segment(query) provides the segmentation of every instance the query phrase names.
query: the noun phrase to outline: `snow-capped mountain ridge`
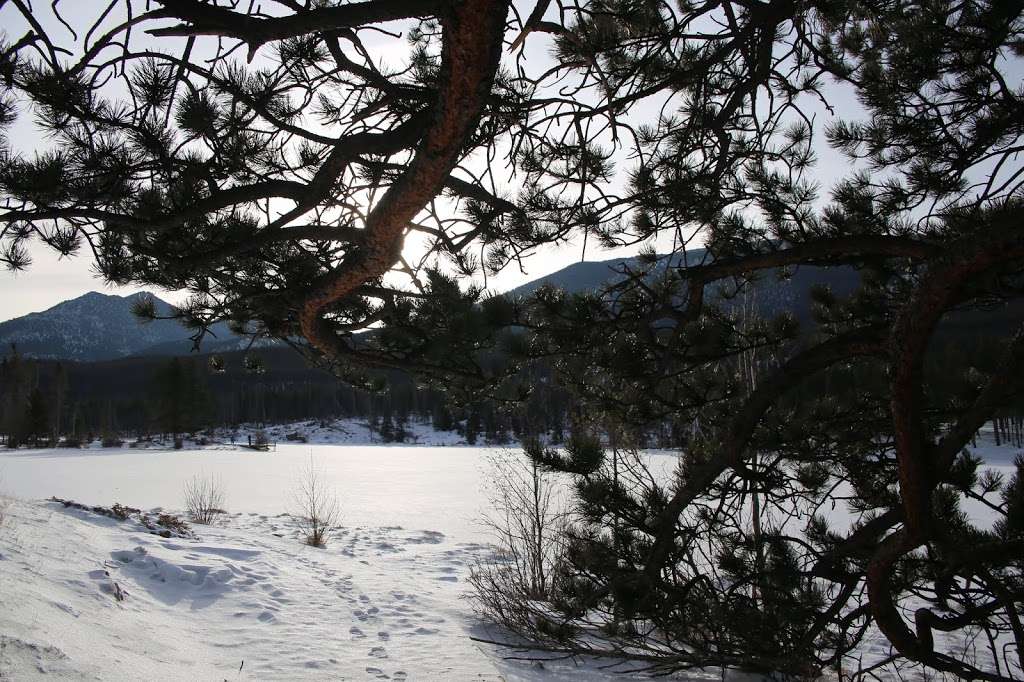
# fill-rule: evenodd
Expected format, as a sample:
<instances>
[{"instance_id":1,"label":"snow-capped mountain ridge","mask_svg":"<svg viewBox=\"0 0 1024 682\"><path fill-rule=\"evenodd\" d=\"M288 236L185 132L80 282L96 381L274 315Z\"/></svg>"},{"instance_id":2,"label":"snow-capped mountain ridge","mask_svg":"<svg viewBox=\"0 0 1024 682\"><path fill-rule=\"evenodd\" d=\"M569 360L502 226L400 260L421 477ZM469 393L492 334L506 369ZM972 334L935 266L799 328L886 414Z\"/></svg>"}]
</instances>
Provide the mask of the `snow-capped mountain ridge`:
<instances>
[{"instance_id":1,"label":"snow-capped mountain ridge","mask_svg":"<svg viewBox=\"0 0 1024 682\"><path fill-rule=\"evenodd\" d=\"M190 332L173 320L143 322L131 312L135 302L146 293L121 296L91 292L59 304L47 310L0 323L0 346L5 352L13 342L22 354L43 359L64 359L86 361L110 360L136 355L181 356L192 351ZM858 287L859 275L853 267L832 268L805 266L782 278L778 272L766 271L755 288L752 301L760 314L770 317L787 310L809 329L813 318L810 291L813 286L826 286L839 296L849 295ZM577 262L521 285L505 293L512 296L528 296L546 284L574 292L595 291L604 283L621 279L623 267L639 264L633 257L601 261ZM1024 301L1016 301L1001 307L950 315L944 322L943 331L969 336L977 334L981 328L1012 334L1024 317ZM231 333L226 324L220 323L212 327L212 335L204 339L201 350L205 352L226 352L248 349L250 340ZM662 273L668 267L679 267L680 256L661 256L651 275ZM158 314L166 315L172 306L154 296ZM688 254L696 263L704 255L701 250ZM264 338L255 346L264 347L278 343ZM713 290L710 297L715 298L719 295Z\"/></svg>"},{"instance_id":2,"label":"snow-capped mountain ridge","mask_svg":"<svg viewBox=\"0 0 1024 682\"><path fill-rule=\"evenodd\" d=\"M145 292L122 296L93 292L88 293L56 305L49 309L0 323L0 343L5 350L14 344L23 355L44 359L60 359L84 361L106 360L146 353L146 349L155 346L166 346L183 354L191 349L190 331L173 320L143 321L131 312L137 301L144 297L153 297L159 315L168 315L173 307L157 297ZM220 339L234 338L225 325L217 325L215 331Z\"/></svg>"}]
</instances>

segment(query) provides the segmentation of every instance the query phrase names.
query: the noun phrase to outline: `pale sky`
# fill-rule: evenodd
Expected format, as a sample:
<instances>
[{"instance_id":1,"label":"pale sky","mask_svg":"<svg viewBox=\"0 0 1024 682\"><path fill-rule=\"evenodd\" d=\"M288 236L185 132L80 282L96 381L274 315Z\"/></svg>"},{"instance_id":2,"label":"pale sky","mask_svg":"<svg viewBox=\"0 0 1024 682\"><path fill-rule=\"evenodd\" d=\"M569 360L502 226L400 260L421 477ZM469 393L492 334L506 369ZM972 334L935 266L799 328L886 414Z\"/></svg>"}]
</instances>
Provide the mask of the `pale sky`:
<instances>
[{"instance_id":1,"label":"pale sky","mask_svg":"<svg viewBox=\"0 0 1024 682\"><path fill-rule=\"evenodd\" d=\"M60 259L53 250L37 246L31 249L33 263L27 270L16 273L0 270L0 322L47 309L63 301L94 291L124 296L139 291L148 290L171 303L177 302L183 297L183 293L163 292L152 287L110 287L92 272L92 259L84 252L76 257ZM552 248L525 261L528 272L522 275L515 266L510 267L498 278L491 278L488 283L491 290L501 292L565 267L573 262L581 260L581 246L576 244L565 247ZM637 248L623 248L611 250L601 250L592 245L587 247L586 260L603 260L634 254Z\"/></svg>"},{"instance_id":2,"label":"pale sky","mask_svg":"<svg viewBox=\"0 0 1024 682\"><path fill-rule=\"evenodd\" d=\"M149 287L111 287L94 274L91 256L86 248L76 257L64 258L44 245L29 243L32 263L26 270L14 273L0 269L0 321L47 309L65 300L93 291L122 295L148 290L173 303L184 297L184 292L168 292ZM498 276L487 279L488 290L501 292L560 269L581 258L583 252L582 243L546 248L525 261L526 273L513 264ZM34 125L29 112L22 112L10 133L16 150L26 153L45 148L48 142ZM73 3L61 3L60 8L63 17L77 29L86 24L108 4L94 0L83 0ZM54 38L70 47L75 46L67 32L54 18L48 3L40 3L33 14ZM8 5L0 11L0 26L8 39L20 37L29 29L13 5ZM603 250L591 239L585 251L586 260L602 260L635 254L637 247ZM404 61L405 51L397 52L394 39L387 43L383 36L375 46L373 36L368 36L365 43L380 50L384 60L390 57ZM548 61L544 34L534 34L527 43L531 58ZM170 49L165 43L161 43L162 49Z\"/></svg>"},{"instance_id":3,"label":"pale sky","mask_svg":"<svg viewBox=\"0 0 1024 682\"><path fill-rule=\"evenodd\" d=\"M53 251L38 244L29 246L33 264L25 271L16 274L0 269L0 321L42 310L90 291L127 295L143 289L139 287L112 288L94 275L92 261L87 249L75 258L61 258ZM487 279L488 290L501 292L560 269L583 258L582 244L578 242L542 250L525 260L526 271L522 273L514 263L497 277ZM826 122L836 115L848 120L858 118L863 110L851 92L830 86L825 89L835 114L810 101L803 101L804 110L815 118L816 136L821 143L821 133ZM819 161L812 172L821 189L819 199L823 202L828 200L828 189L851 168L846 160L825 144L820 143L814 146ZM47 142L35 128L30 115L21 115L9 134L16 150L28 153L46 147ZM109 3L105 0L77 0L59 5L70 24L81 26ZM404 38L372 37L369 33L366 41L377 59L405 61ZM527 65L539 64L542 70L548 68L550 40L545 34L534 33L526 41ZM24 35L27 27L11 2L0 9L0 26L8 41ZM34 15L52 35L70 44L69 33L52 17L50 3L38 2ZM638 246L603 250L591 239L585 253L585 260L603 260L636 254ZM659 104L649 100L640 103L630 116L635 122L644 117L652 119L659 114ZM1020 59L1011 58L1013 63L1003 64L1015 87L1024 84L1024 70ZM672 247L672 234L663 234L654 245L659 252L666 252ZM503 190L513 190L518 180L501 176L504 171L496 174ZM172 303L180 300L183 294L149 289ZM516 0L525 16L535 3L531 0ZM1017 160L1004 167L1003 173L1015 173L1024 162ZM616 155L616 161L625 162L624 152ZM978 173L987 174L990 170L979 166Z\"/></svg>"}]
</instances>

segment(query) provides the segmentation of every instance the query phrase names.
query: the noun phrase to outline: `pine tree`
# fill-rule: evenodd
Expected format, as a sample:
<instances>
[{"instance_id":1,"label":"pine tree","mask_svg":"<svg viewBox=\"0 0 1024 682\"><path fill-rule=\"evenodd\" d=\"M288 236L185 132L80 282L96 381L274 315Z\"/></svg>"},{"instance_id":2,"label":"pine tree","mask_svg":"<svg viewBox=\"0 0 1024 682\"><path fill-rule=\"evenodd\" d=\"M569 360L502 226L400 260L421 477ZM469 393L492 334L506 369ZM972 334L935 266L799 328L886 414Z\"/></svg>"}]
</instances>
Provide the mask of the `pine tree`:
<instances>
[{"instance_id":1,"label":"pine tree","mask_svg":"<svg viewBox=\"0 0 1024 682\"><path fill-rule=\"evenodd\" d=\"M6 437L6 447L15 448L24 443L28 435L25 416L28 409L29 391L29 369L26 362L19 353L16 347L12 345L10 355L4 358L0 380L0 394L3 422L2 426Z\"/></svg>"},{"instance_id":2,"label":"pine tree","mask_svg":"<svg viewBox=\"0 0 1024 682\"><path fill-rule=\"evenodd\" d=\"M50 441L55 446L59 442L63 432L64 415L66 407L66 398L68 393L69 383L67 371L63 363L58 362L54 370L52 392L52 411L50 431Z\"/></svg>"},{"instance_id":3,"label":"pine tree","mask_svg":"<svg viewBox=\"0 0 1024 682\"><path fill-rule=\"evenodd\" d=\"M386 443L390 443L396 441L396 432L395 427L390 410L385 410L379 429L379 433L382 441Z\"/></svg>"},{"instance_id":4,"label":"pine tree","mask_svg":"<svg viewBox=\"0 0 1024 682\"><path fill-rule=\"evenodd\" d=\"M47 400L41 389L37 386L30 391L25 413L23 418L24 422L23 432L26 439L31 438L37 448L47 437L50 431L50 418Z\"/></svg>"},{"instance_id":5,"label":"pine tree","mask_svg":"<svg viewBox=\"0 0 1024 682\"><path fill-rule=\"evenodd\" d=\"M464 431L464 437L467 444L474 445L477 443L481 428L481 420L478 408L474 405L469 411L465 422Z\"/></svg>"},{"instance_id":6,"label":"pine tree","mask_svg":"<svg viewBox=\"0 0 1024 682\"><path fill-rule=\"evenodd\" d=\"M13 270L27 266L29 238L71 255L87 240L106 279L192 290L177 313L201 342L213 321L226 320L242 332L281 338L352 383L379 391L382 370L402 368L476 400L463 430L475 442L488 404L529 398L533 362L549 360L553 379L575 395L572 419L596 431L635 433L670 423L683 450L678 475L666 482L611 476L599 449L570 441L565 453L535 449L539 464L572 472L583 515L554 606L524 620L550 650L638 656L658 672L720 665L801 678L841 664L876 627L902 658L937 672L972 679L1008 679L1010 647L986 663L956 657L934 632L977 633L1024 648L1019 613L1020 540L1013 523L977 528L960 511L967 498L982 496L1000 518L1016 508L1014 487L985 477L967 446L982 424L1007 413L1023 375L1022 337L998 325L985 328L999 361L945 379L959 388L948 391L926 371L937 337L958 318L1020 299L1024 254L1020 153L1024 119L1018 73L1024 42L1021 3L990 0L660 3L608 0L547 5L507 25L509 6L500 0L465 0L453 3L282 3L272 18L257 6L162 3L101 37L87 29L23 40L0 50L0 126L29 115L51 137L45 150L20 150L11 134L0 157L0 261ZM668 257L645 249L606 287L575 296L545 286L525 300L490 297L456 277L496 273L544 246L576 237L582 245L671 244ZM410 22L409 68L392 75L370 51L346 52L342 37L394 19ZM820 287L798 301L786 296L786 284L811 268L856 280L850 292ZM766 516L806 520L801 529L751 525L745 503L754 493ZM776 359L753 387L743 380L742 358L765 349ZM250 393L247 409L264 420L275 393L265 384ZM845 504L858 522L831 528L819 511ZM754 318L738 319L734 306L752 292L761 302ZM547 59L536 60L516 47L550 40ZM404 251L408 231L423 237L415 259ZM193 44L216 55L200 66L191 61ZM478 173L478 159L513 176ZM22 2L2 4L0 12L31 13ZM914 623L904 617L913 594Z\"/></svg>"},{"instance_id":7,"label":"pine tree","mask_svg":"<svg viewBox=\"0 0 1024 682\"><path fill-rule=\"evenodd\" d=\"M173 358L155 372L154 381L157 398L157 422L164 433L176 438L181 435L194 433L211 422L214 409L214 400L209 388L204 370L198 363Z\"/></svg>"}]
</instances>

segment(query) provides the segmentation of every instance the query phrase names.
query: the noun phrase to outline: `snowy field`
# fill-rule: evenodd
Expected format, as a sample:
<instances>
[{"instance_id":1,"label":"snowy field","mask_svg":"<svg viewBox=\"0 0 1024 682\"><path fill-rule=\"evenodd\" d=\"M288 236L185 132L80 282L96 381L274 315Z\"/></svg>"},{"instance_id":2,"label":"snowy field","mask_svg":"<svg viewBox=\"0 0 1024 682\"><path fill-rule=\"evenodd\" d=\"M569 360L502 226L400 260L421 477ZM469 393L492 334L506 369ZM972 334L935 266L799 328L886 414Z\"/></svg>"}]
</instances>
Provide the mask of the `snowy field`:
<instances>
[{"instance_id":1,"label":"snowy field","mask_svg":"<svg viewBox=\"0 0 1024 682\"><path fill-rule=\"evenodd\" d=\"M139 449L30 450L0 451L0 487L12 499L0 536L0 679L262 680L266 679L567 680L622 679L620 675L567 661L538 664L505 659L511 652L475 644L469 636L496 637L477 621L463 596L470 567L489 553L487 532L477 521L485 506L489 448L281 444L269 452L211 448L201 450ZM227 492L228 515L215 526L192 526L199 539L162 538L131 521L122 522L44 500L52 496L106 506L117 502L130 507L181 512L183 483L197 473L219 475ZM323 550L305 546L287 513L295 508L292 492L299 474L311 457L342 501L343 526ZM122 602L114 597L117 589L127 594Z\"/></svg>"},{"instance_id":2,"label":"snowy field","mask_svg":"<svg viewBox=\"0 0 1024 682\"><path fill-rule=\"evenodd\" d=\"M334 679L562 681L624 679L620 671L602 669L608 662L549 661L542 664L513 659L524 654L477 644L470 636L502 638L479 624L464 597L470 566L489 553L487 532L477 521L487 504L488 448L363 445L281 444L268 453L211 446L203 450L113 449L0 451L0 489L10 497L0 536L0 679L208 680ZM183 483L195 474L220 476L227 493L227 515L215 526L193 526L197 539L158 537L134 521L120 521L43 500L55 496L108 507L115 502L133 507L181 512ZM292 491L300 471L312 459L342 500L343 524L324 550L305 546L287 513L295 509ZM1015 448L985 446L981 450L993 465L1009 472ZM674 458L668 453L649 455L657 466L669 469Z\"/></svg>"},{"instance_id":3,"label":"snowy field","mask_svg":"<svg viewBox=\"0 0 1024 682\"><path fill-rule=\"evenodd\" d=\"M181 510L183 484L196 474L218 476L226 489L228 511L272 516L296 509L293 491L300 473L311 458L340 499L344 524L353 527L398 526L439 531L465 541L486 541L482 527L475 523L486 499L482 489L487 466L486 449L395 446L333 446L302 444L279 444L274 451L262 452L243 449L220 450L118 449L0 451L0 474L8 491L24 499L41 499L53 496L106 506L115 502L144 509L160 507L170 510Z\"/></svg>"}]
</instances>

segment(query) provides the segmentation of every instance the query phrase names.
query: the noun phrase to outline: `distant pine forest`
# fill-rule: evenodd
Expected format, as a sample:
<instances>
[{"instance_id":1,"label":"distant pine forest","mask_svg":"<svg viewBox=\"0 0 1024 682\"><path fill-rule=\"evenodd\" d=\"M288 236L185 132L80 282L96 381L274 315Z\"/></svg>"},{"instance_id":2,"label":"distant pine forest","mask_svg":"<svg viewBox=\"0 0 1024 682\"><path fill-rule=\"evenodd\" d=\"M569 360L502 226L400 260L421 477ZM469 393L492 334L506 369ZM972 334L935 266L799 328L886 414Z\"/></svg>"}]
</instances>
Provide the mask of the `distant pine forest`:
<instances>
[{"instance_id":1,"label":"distant pine forest","mask_svg":"<svg viewBox=\"0 0 1024 682\"><path fill-rule=\"evenodd\" d=\"M305 360L290 348L267 348L254 351L172 357L141 357L98 362L40 360L24 357L12 347L0 361L0 441L7 446L75 446L100 439L113 446L125 439L172 438L245 424L258 426L298 421L349 418L364 420L385 441L402 442L406 437L406 425L413 421L430 424L438 431L456 431L469 443L511 443L527 435L543 434L559 442L571 420L571 405L567 392L540 381L528 400L514 409L501 409L492 401L457 405L441 391L419 387L406 375L397 371L381 375L382 391L370 392L346 385L327 372L307 366Z\"/></svg>"},{"instance_id":2,"label":"distant pine forest","mask_svg":"<svg viewBox=\"0 0 1024 682\"><path fill-rule=\"evenodd\" d=\"M140 357L98 362L41 360L23 356L12 346L0 360L0 446L74 447L99 440L108 446L121 445L125 440L176 439L246 425L258 427L307 420L355 419L363 421L385 442L404 442L410 422L429 423L435 430L456 432L469 444L510 444L535 435L556 444L587 418L587 407L558 384L550 369L534 369L529 396L520 401L467 400L445 391L419 386L409 375L396 371L380 374L381 391L372 392L349 386L325 371L311 367L292 349L280 347L218 354ZM948 336L931 351L926 371L930 391L952 404L976 370L990 371L999 349L983 335L956 334ZM632 426L629 443L638 447L683 448L695 425L680 418ZM836 382L827 374L794 392L790 399L800 401L804 392L861 392L867 383L887 380L869 369L850 379L848 374ZM1017 403L996 418L994 425L996 439L1024 448L1024 390Z\"/></svg>"}]
</instances>

